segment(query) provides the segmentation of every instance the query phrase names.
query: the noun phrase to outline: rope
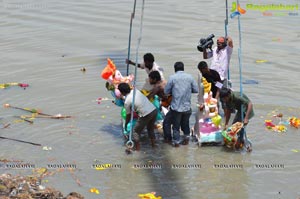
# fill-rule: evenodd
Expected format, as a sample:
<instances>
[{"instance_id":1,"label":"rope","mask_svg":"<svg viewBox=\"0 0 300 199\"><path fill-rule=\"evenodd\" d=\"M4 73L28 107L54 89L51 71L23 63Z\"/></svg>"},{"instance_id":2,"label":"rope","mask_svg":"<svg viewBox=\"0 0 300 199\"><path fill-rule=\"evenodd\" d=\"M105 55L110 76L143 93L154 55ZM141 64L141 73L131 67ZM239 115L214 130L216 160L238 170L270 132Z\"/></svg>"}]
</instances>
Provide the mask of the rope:
<instances>
[{"instance_id":1,"label":"rope","mask_svg":"<svg viewBox=\"0 0 300 199\"><path fill-rule=\"evenodd\" d=\"M225 26L225 38L227 38L228 34L228 0L226 0L225 7L226 5L226 18L224 22ZM226 84L227 89L228 87L229 82L228 81L230 80L230 76L229 64L229 62L228 65L228 69L227 74L228 80Z\"/></svg>"},{"instance_id":2,"label":"rope","mask_svg":"<svg viewBox=\"0 0 300 199\"><path fill-rule=\"evenodd\" d=\"M137 45L136 54L136 59L135 72L134 74L135 76L133 84L133 98L131 108L131 121L130 119L131 124L132 124L133 120L133 116L135 100L136 92L136 80L138 61L138 54L141 41L142 37L142 30L143 22L144 8L145 0L143 0L142 5L141 19L140 26L140 31ZM134 146L134 142L132 140L132 133L133 129L132 125L130 125L130 130L128 143L127 141L126 146L129 148L133 148Z\"/></svg>"},{"instance_id":3,"label":"rope","mask_svg":"<svg viewBox=\"0 0 300 199\"><path fill-rule=\"evenodd\" d=\"M239 38L239 42L238 57L239 69L240 85L240 95L242 98L243 94L242 77L242 60L241 55L242 57L242 43L241 43L242 41L241 30L240 15L238 15L238 24ZM241 105L241 119L243 122L244 118L244 114L243 105ZM237 5L239 5L239 0L237 0Z\"/></svg>"},{"instance_id":4,"label":"rope","mask_svg":"<svg viewBox=\"0 0 300 199\"><path fill-rule=\"evenodd\" d=\"M130 55L131 41L132 25L133 20L135 15L136 4L136 0L134 0L134 4L133 11L131 14L130 23L129 38L128 45L128 53L127 57L128 61L130 59ZM127 71L126 75L128 76L129 72L129 62L127 65Z\"/></svg>"},{"instance_id":5,"label":"rope","mask_svg":"<svg viewBox=\"0 0 300 199\"><path fill-rule=\"evenodd\" d=\"M225 37L227 37L227 32L228 28L227 30L228 22L228 0L226 0L226 6L225 4L226 8L226 18L224 22L225 24Z\"/></svg>"},{"instance_id":6,"label":"rope","mask_svg":"<svg viewBox=\"0 0 300 199\"><path fill-rule=\"evenodd\" d=\"M241 30L240 15L238 15L238 22L239 40L238 58L239 66L240 84L240 95L242 98L243 94L242 77L242 35ZM252 143L248 139L246 133L245 126L243 126L243 131L240 133L242 133L241 138L245 140L245 144L248 143L252 146ZM242 104L241 106L241 119L243 122L244 118L244 108ZM237 0L237 5L239 5L239 0Z\"/></svg>"}]
</instances>

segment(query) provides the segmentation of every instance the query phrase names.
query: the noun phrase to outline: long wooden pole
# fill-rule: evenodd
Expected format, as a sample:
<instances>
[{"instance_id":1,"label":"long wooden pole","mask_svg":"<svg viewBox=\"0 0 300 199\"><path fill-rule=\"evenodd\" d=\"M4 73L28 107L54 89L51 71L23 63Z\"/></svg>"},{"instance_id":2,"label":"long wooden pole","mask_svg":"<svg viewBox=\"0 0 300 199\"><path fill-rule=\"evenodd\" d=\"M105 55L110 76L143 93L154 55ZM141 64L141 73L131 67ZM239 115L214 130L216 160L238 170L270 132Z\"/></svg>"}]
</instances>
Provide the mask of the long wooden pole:
<instances>
[{"instance_id":1,"label":"long wooden pole","mask_svg":"<svg viewBox=\"0 0 300 199\"><path fill-rule=\"evenodd\" d=\"M24 143L25 143L37 146L41 146L41 144L30 142L17 139L4 137L2 136L0 136L0 139L5 139L19 142Z\"/></svg>"}]
</instances>

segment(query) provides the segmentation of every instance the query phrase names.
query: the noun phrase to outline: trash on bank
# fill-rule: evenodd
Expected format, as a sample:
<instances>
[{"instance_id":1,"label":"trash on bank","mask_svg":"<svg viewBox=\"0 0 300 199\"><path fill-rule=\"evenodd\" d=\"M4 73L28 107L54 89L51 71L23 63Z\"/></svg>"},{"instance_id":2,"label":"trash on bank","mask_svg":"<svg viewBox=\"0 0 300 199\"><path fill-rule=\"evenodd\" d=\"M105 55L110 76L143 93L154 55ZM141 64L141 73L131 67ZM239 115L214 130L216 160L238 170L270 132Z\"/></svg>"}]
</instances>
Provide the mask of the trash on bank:
<instances>
[{"instance_id":1,"label":"trash on bank","mask_svg":"<svg viewBox=\"0 0 300 199\"><path fill-rule=\"evenodd\" d=\"M1 175L0 176L0 186L1 198L5 199L14 198L33 198L66 199L84 199L84 198L81 194L74 192L69 193L65 198L61 192L50 187L46 187L41 184L41 177L35 176L14 176L10 174L3 174Z\"/></svg>"}]
</instances>

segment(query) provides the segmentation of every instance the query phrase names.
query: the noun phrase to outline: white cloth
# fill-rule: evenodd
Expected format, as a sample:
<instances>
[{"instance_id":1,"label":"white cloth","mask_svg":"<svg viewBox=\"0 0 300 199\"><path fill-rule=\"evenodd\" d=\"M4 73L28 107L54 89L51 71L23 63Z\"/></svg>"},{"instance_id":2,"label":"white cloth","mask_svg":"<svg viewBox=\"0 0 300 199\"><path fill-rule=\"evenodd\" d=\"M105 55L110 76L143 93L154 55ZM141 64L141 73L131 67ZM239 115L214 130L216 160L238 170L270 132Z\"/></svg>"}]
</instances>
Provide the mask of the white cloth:
<instances>
[{"instance_id":1,"label":"white cloth","mask_svg":"<svg viewBox=\"0 0 300 199\"><path fill-rule=\"evenodd\" d=\"M145 95L143 95L140 91L136 89L135 100L134 107L134 111L141 117L143 117L147 115L156 109L156 108L148 99ZM133 90L131 90L131 92L127 95L125 99L124 106L126 110L126 113L129 114L131 113L131 108L133 97Z\"/></svg>"},{"instance_id":2,"label":"white cloth","mask_svg":"<svg viewBox=\"0 0 300 199\"><path fill-rule=\"evenodd\" d=\"M160 73L162 81L163 79L164 81L163 70L160 66L155 63L157 62L153 62L153 66L151 70L149 70L149 69L145 67L145 63L140 64L141 69L145 69L146 73L149 75L150 72L154 71L158 71Z\"/></svg>"},{"instance_id":3,"label":"white cloth","mask_svg":"<svg viewBox=\"0 0 300 199\"><path fill-rule=\"evenodd\" d=\"M226 47L217 52L217 46L213 48L212 52L209 52L208 54L208 58L211 58L212 56L211 66L210 64L210 69L216 70L219 74L222 81L225 79L227 79L228 75L229 64L231 56L233 49L228 44Z\"/></svg>"},{"instance_id":4,"label":"white cloth","mask_svg":"<svg viewBox=\"0 0 300 199\"><path fill-rule=\"evenodd\" d=\"M202 75L200 71L198 69L198 82L197 80L199 92L198 95L198 102L197 102L199 106L200 105L204 103L204 97L203 99L204 94L204 90L202 82ZM194 134L198 136L200 135L199 126L199 120L204 118L204 111L200 111L198 106L197 107L195 117Z\"/></svg>"},{"instance_id":5,"label":"white cloth","mask_svg":"<svg viewBox=\"0 0 300 199\"><path fill-rule=\"evenodd\" d=\"M141 69L145 69L145 70L147 74L148 76L149 74L150 72L154 71L158 71L160 74L162 80L164 80L165 79L163 75L163 69L154 62L153 65L152 69L150 70L147 68L146 68L144 63L140 64ZM145 83L142 88L143 89L148 91L152 90L153 87L154 86L149 83L149 79L147 75L147 78L145 79Z\"/></svg>"}]
</instances>

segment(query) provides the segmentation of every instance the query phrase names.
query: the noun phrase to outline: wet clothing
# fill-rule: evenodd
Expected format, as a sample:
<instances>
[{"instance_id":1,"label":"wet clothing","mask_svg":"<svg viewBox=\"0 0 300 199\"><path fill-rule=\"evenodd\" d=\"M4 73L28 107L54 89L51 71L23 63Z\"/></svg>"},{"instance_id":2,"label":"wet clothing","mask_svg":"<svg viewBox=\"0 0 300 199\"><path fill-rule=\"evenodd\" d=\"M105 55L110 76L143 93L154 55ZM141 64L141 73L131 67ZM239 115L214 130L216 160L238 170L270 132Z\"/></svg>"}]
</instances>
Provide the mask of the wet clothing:
<instances>
[{"instance_id":1,"label":"wet clothing","mask_svg":"<svg viewBox=\"0 0 300 199\"><path fill-rule=\"evenodd\" d=\"M139 90L136 89L135 97L134 110L140 117L144 117L156 109L154 105L150 102L146 96L142 94ZM127 95L125 99L124 106L126 110L126 113L129 114L131 113L131 107L133 98L133 94L134 90L131 90L129 94Z\"/></svg>"},{"instance_id":2,"label":"wet clothing","mask_svg":"<svg viewBox=\"0 0 300 199\"><path fill-rule=\"evenodd\" d=\"M180 140L180 127L184 133L185 137L188 137L190 133L189 119L192 113L191 106L191 93L198 93L198 87L196 82L192 76L188 74L183 71L178 71L173 75L171 75L164 90L165 94L172 94L172 99L170 109L165 119L163 124L164 130L164 135L165 139L170 140L171 134L171 124L173 124L173 140L175 144L179 144Z\"/></svg>"},{"instance_id":3,"label":"wet clothing","mask_svg":"<svg viewBox=\"0 0 300 199\"><path fill-rule=\"evenodd\" d=\"M133 137L134 141L139 142L140 135L143 130L146 126L148 134L148 136L149 138L154 140L155 138L155 136L154 131L155 127L154 123L155 125L156 117L158 112L156 109L147 115L143 117L140 117L138 118L133 130Z\"/></svg>"},{"instance_id":4,"label":"wet clothing","mask_svg":"<svg viewBox=\"0 0 300 199\"><path fill-rule=\"evenodd\" d=\"M236 122L243 122L242 119L242 115L244 119L250 100L244 93L241 97L240 92L235 91L231 93L230 97L229 102L226 103L226 107L232 110L237 110L237 112L233 121L233 125ZM254 112L252 107L252 110L249 115L249 117L248 119L252 118L254 116ZM242 112L243 114L243 115L241 114Z\"/></svg>"},{"instance_id":5,"label":"wet clothing","mask_svg":"<svg viewBox=\"0 0 300 199\"><path fill-rule=\"evenodd\" d=\"M139 115L139 117L133 130L133 135L134 141L138 142L141 133L144 128L147 127L148 134L149 138L153 139L155 138L154 129L154 125L156 120L157 110L155 106L150 102L146 96L142 94L139 90L136 90L135 97L134 107L134 111ZM131 92L127 95L125 99L124 106L126 110L126 114L130 114L131 112L132 103L133 97L133 90L131 90Z\"/></svg>"},{"instance_id":6,"label":"wet clothing","mask_svg":"<svg viewBox=\"0 0 300 199\"><path fill-rule=\"evenodd\" d=\"M191 109L187 111L183 112L178 112L171 109L170 111L172 115L173 127L173 139L176 144L179 144L180 142L180 127L184 134L184 139L188 139L190 132L189 120L192 113L192 111Z\"/></svg>"}]
</instances>

